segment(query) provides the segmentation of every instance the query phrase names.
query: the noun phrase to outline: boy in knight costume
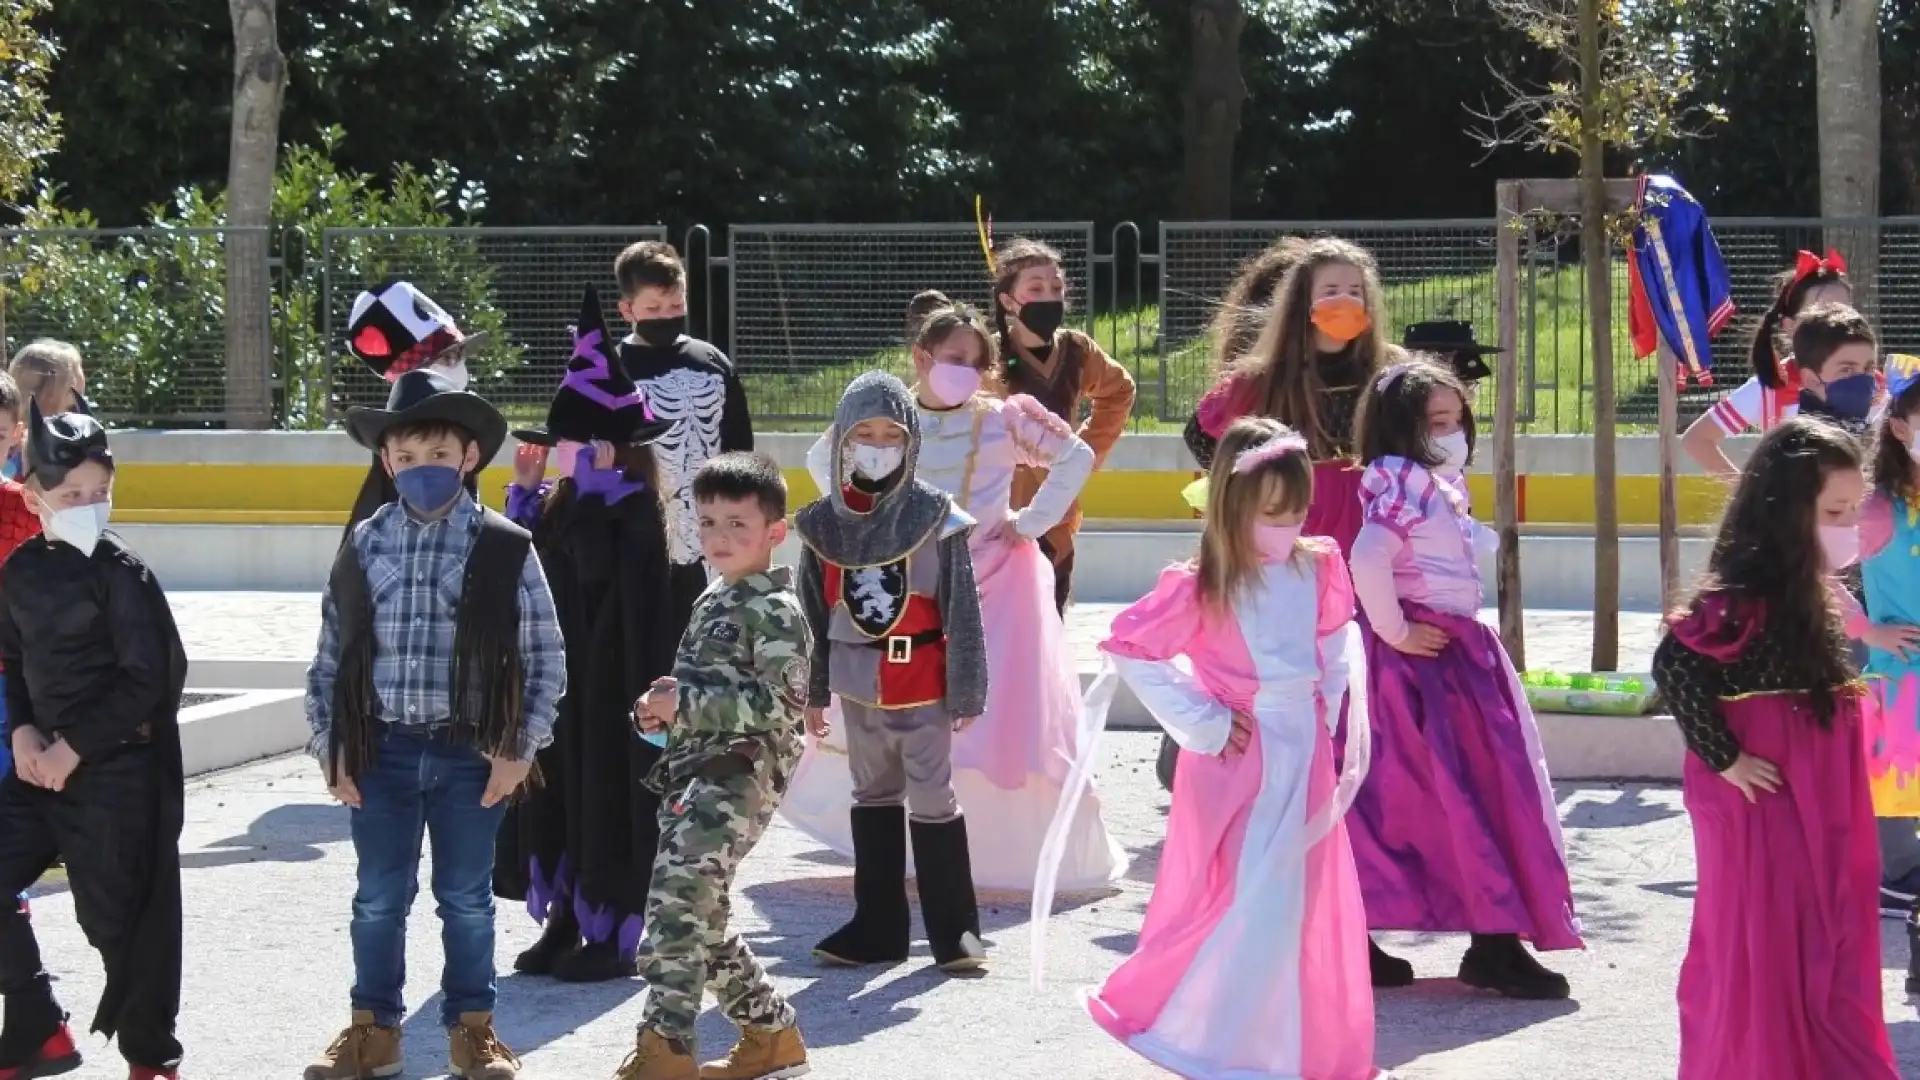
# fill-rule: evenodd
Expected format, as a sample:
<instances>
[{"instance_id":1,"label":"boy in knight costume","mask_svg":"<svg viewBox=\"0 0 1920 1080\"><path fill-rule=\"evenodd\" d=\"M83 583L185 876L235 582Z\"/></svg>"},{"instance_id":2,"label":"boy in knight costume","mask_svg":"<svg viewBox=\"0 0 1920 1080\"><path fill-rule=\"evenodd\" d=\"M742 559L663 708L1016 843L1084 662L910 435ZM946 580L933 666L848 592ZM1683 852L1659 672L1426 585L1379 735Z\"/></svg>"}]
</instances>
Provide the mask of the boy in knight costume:
<instances>
[{"instance_id":1,"label":"boy in knight costume","mask_svg":"<svg viewBox=\"0 0 1920 1080\"><path fill-rule=\"evenodd\" d=\"M355 408L347 416L348 434L362 447L379 453L399 496L355 527L339 551L323 597L320 639L308 676L306 711L314 735L309 744L336 799L351 808L350 829L358 867L350 933L356 979L351 991L352 1023L305 1072L305 1080L363 1080L400 1073L407 916L418 887L422 840L431 839L432 887L442 925L441 1025L447 1030L451 1073L466 1080L514 1080L520 1063L493 1028L495 915L492 891L495 841L508 799L528 778L537 750L548 744L566 679L564 647L551 593L527 531L474 501L463 482L493 459L506 439L507 424L495 408L431 370L412 370L396 379L386 409Z\"/></svg>"},{"instance_id":2,"label":"boy in knight costume","mask_svg":"<svg viewBox=\"0 0 1920 1080\"><path fill-rule=\"evenodd\" d=\"M831 491L795 516L802 543L799 591L813 638L806 722L817 738L825 733L824 708L838 695L854 786L855 916L816 947L816 957L832 964L898 963L908 956L910 923L905 886L906 843L911 832L924 921L935 962L945 971L978 969L984 960L964 821L951 784L952 734L983 712L987 685L986 653L968 540L973 521L945 493L916 477L920 418L907 385L888 373L868 372L851 382L836 412Z\"/></svg>"},{"instance_id":3,"label":"boy in knight costume","mask_svg":"<svg viewBox=\"0 0 1920 1080\"><path fill-rule=\"evenodd\" d=\"M175 1033L181 986L182 918L178 843L185 801L177 716L186 675L186 657L166 597L151 572L115 535L102 532L110 513L114 465L105 430L94 418L74 411L45 417L32 399L23 462L25 496L43 526L7 559L6 588L0 594L0 649L15 762L0 784L0 894L9 897L31 886L59 856L66 862L76 918L105 963L106 985L91 1027L118 1040L132 1080L174 1080L182 1050ZM5 1033L0 1038L0 1077L48 1076L74 1069L80 1061L53 994L26 913L9 900L0 906L0 993L5 995Z\"/></svg>"}]
</instances>

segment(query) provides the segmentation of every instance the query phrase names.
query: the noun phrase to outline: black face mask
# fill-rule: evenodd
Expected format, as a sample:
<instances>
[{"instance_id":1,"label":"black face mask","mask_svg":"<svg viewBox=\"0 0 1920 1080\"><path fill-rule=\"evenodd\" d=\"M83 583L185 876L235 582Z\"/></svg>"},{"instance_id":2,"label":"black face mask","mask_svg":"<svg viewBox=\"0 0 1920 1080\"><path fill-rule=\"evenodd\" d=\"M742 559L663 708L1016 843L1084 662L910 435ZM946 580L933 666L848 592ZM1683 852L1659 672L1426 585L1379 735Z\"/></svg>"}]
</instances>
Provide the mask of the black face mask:
<instances>
[{"instance_id":1,"label":"black face mask","mask_svg":"<svg viewBox=\"0 0 1920 1080\"><path fill-rule=\"evenodd\" d=\"M684 332L686 316L678 316L639 320L635 321L633 325L636 336L647 345L662 348L672 346Z\"/></svg>"},{"instance_id":2,"label":"black face mask","mask_svg":"<svg viewBox=\"0 0 1920 1080\"><path fill-rule=\"evenodd\" d=\"M1018 321L1034 334L1043 339L1051 339L1064 321L1064 301L1032 301L1023 305L1017 316Z\"/></svg>"}]
</instances>

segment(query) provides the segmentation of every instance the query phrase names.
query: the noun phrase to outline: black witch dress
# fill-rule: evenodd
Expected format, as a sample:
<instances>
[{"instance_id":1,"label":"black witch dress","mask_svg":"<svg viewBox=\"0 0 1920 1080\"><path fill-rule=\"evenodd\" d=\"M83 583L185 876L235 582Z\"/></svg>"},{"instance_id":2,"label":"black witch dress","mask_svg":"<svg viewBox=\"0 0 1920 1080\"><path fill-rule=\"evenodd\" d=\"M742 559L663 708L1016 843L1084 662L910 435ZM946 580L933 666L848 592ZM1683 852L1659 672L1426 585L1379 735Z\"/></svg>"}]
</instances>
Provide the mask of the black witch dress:
<instances>
[{"instance_id":1,"label":"black witch dress","mask_svg":"<svg viewBox=\"0 0 1920 1080\"><path fill-rule=\"evenodd\" d=\"M606 494L578 494L574 480L563 480L560 496L545 505L532 493L516 487L509 500L509 516L532 530L567 645L567 692L560 702L553 742L537 756L544 782L509 810L497 839L495 894L525 902L537 922L575 923L588 946L613 946L621 958L631 958L637 943L658 837L658 798L641 783L662 751L634 735L631 708L657 678L670 674L682 625L663 617L670 606L669 561L661 501L652 489L631 481Z\"/></svg>"}]
</instances>

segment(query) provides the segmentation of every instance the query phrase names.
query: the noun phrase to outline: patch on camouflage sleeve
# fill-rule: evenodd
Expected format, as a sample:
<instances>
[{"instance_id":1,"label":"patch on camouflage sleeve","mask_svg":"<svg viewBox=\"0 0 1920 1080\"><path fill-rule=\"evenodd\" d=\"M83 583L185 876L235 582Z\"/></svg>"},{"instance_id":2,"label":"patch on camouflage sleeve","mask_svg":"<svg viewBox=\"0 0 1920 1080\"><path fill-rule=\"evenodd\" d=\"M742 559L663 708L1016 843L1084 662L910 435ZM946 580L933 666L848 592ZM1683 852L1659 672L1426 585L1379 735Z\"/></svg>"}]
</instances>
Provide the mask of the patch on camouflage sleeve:
<instances>
[{"instance_id":1,"label":"patch on camouflage sleeve","mask_svg":"<svg viewBox=\"0 0 1920 1080\"><path fill-rule=\"evenodd\" d=\"M794 709L804 707L808 697L810 667L808 659L803 656L795 656L787 661L781 671L780 684L777 689L785 703Z\"/></svg>"},{"instance_id":2,"label":"patch on camouflage sleeve","mask_svg":"<svg viewBox=\"0 0 1920 1080\"><path fill-rule=\"evenodd\" d=\"M739 644L742 634L742 628L740 624L724 620L712 622L707 631L707 638L729 644Z\"/></svg>"}]
</instances>

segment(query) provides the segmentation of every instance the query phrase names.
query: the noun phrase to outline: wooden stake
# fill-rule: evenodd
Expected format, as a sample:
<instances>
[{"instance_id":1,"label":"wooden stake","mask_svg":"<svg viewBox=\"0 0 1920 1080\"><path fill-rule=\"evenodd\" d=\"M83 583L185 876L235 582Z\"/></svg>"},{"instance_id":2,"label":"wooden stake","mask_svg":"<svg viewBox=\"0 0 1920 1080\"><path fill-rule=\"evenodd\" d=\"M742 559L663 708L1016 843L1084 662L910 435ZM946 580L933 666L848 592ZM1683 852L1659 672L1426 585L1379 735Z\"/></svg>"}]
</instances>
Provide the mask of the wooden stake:
<instances>
[{"instance_id":1,"label":"wooden stake","mask_svg":"<svg viewBox=\"0 0 1920 1080\"><path fill-rule=\"evenodd\" d=\"M1521 240L1520 232L1524 182L1504 181L1497 184L1497 239L1498 345L1503 351L1497 358L1494 428L1495 522L1499 543L1496 565L1496 583L1501 635L1507 651L1517 669L1526 671L1519 535L1519 505L1516 455L1518 394L1523 364L1518 338Z\"/></svg>"},{"instance_id":2,"label":"wooden stake","mask_svg":"<svg viewBox=\"0 0 1920 1080\"><path fill-rule=\"evenodd\" d=\"M1658 421L1660 488L1660 515L1659 552L1661 572L1661 609L1663 613L1673 610L1679 600L1680 568L1677 481L1678 444L1678 379L1679 361L1662 341L1655 356L1658 367Z\"/></svg>"}]
</instances>

